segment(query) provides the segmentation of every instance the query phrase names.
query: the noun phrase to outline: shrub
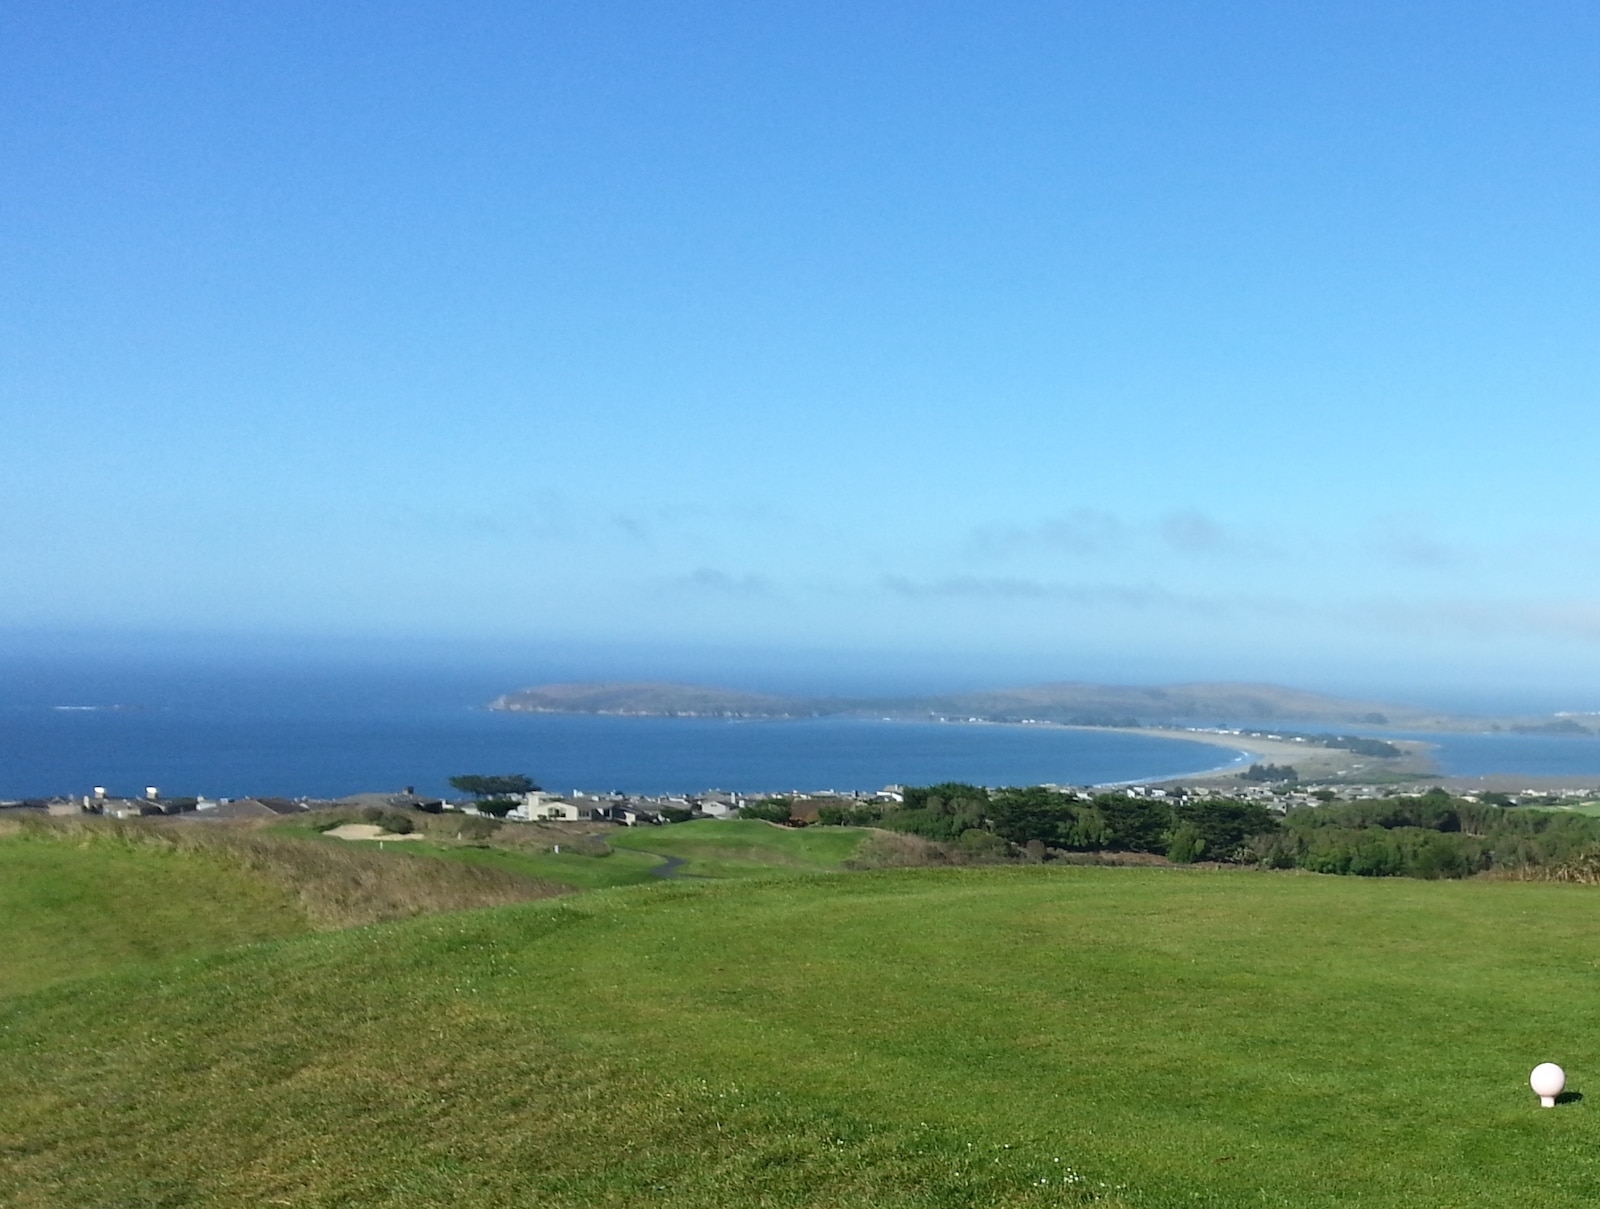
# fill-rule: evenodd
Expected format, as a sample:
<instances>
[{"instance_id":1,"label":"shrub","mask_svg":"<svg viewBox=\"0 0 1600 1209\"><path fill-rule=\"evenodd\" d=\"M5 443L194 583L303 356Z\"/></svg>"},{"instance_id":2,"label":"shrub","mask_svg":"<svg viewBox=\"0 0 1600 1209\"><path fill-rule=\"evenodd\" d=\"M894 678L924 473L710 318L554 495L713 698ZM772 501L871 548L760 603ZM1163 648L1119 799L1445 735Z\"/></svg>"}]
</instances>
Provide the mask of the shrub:
<instances>
[{"instance_id":1,"label":"shrub","mask_svg":"<svg viewBox=\"0 0 1600 1209\"><path fill-rule=\"evenodd\" d=\"M883 811L875 806L868 805L859 807L825 806L818 809L818 824L825 826L871 826L883 818Z\"/></svg>"},{"instance_id":2,"label":"shrub","mask_svg":"<svg viewBox=\"0 0 1600 1209\"><path fill-rule=\"evenodd\" d=\"M1202 800L1182 802L1173 810L1178 823L1190 825L1202 842L1202 850L1209 860L1234 861L1245 855L1249 842L1256 837L1277 831L1279 825L1272 813L1264 805L1228 800Z\"/></svg>"},{"instance_id":3,"label":"shrub","mask_svg":"<svg viewBox=\"0 0 1600 1209\"><path fill-rule=\"evenodd\" d=\"M762 820L777 823L787 823L792 815L792 805L787 799L773 798L745 805L738 811L741 818Z\"/></svg>"},{"instance_id":4,"label":"shrub","mask_svg":"<svg viewBox=\"0 0 1600 1209\"><path fill-rule=\"evenodd\" d=\"M460 819L457 834L458 838L470 841L486 839L499 830L502 824L493 818L467 815Z\"/></svg>"},{"instance_id":5,"label":"shrub","mask_svg":"<svg viewBox=\"0 0 1600 1209\"><path fill-rule=\"evenodd\" d=\"M1167 857L1175 863L1186 864L1199 860L1206 850L1206 841L1199 828L1193 822L1181 822L1173 829L1170 836L1167 851Z\"/></svg>"},{"instance_id":6,"label":"shrub","mask_svg":"<svg viewBox=\"0 0 1600 1209\"><path fill-rule=\"evenodd\" d=\"M975 828L964 831L959 838L958 844L962 855L969 859L982 860L995 860L1002 859L1008 854L1010 846L1004 838L987 831Z\"/></svg>"},{"instance_id":7,"label":"shrub","mask_svg":"<svg viewBox=\"0 0 1600 1209\"><path fill-rule=\"evenodd\" d=\"M991 804L989 794L982 788L961 783L944 783L926 788L906 788L901 808L884 818L883 827L907 832L938 841L957 841L964 831L982 827L989 815Z\"/></svg>"}]
</instances>

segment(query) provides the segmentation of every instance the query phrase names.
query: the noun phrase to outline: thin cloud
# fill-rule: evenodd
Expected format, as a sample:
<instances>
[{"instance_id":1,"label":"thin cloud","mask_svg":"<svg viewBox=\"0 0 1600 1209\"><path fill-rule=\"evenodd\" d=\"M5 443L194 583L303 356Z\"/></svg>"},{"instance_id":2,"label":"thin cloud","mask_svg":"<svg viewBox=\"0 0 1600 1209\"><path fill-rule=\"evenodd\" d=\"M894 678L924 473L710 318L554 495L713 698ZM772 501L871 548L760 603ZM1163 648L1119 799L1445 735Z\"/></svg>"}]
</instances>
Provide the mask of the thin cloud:
<instances>
[{"instance_id":1,"label":"thin cloud","mask_svg":"<svg viewBox=\"0 0 1600 1209\"><path fill-rule=\"evenodd\" d=\"M1406 569L1438 571L1455 569L1468 561L1463 551L1434 538L1411 525L1400 522L1386 521L1375 526L1367 541L1367 547L1372 554L1389 564Z\"/></svg>"},{"instance_id":2,"label":"thin cloud","mask_svg":"<svg viewBox=\"0 0 1600 1209\"><path fill-rule=\"evenodd\" d=\"M1022 577L953 576L932 580L918 580L898 575L885 575L880 582L885 591L908 600L923 601L962 599L1001 601L1050 601L1083 606L1128 609L1162 609L1215 614L1231 608L1230 602L1197 596L1187 596L1154 586L1090 585L1048 581Z\"/></svg>"},{"instance_id":3,"label":"thin cloud","mask_svg":"<svg viewBox=\"0 0 1600 1209\"><path fill-rule=\"evenodd\" d=\"M1407 601L1389 599L1370 602L1356 612L1358 619L1373 620L1403 632L1433 634L1445 629L1482 638L1525 637L1566 641L1600 642L1600 603L1570 602L1441 600Z\"/></svg>"},{"instance_id":4,"label":"thin cloud","mask_svg":"<svg viewBox=\"0 0 1600 1209\"><path fill-rule=\"evenodd\" d=\"M645 545L651 545L651 534L644 522L635 517L621 513L612 513L608 518L608 523L612 528L638 543Z\"/></svg>"},{"instance_id":5,"label":"thin cloud","mask_svg":"<svg viewBox=\"0 0 1600 1209\"><path fill-rule=\"evenodd\" d=\"M988 526L972 531L967 544L967 553L978 558L999 559L1029 553L1053 553L1078 557L1102 555L1113 552L1125 545L1130 535L1127 525L1114 514L1098 510L1085 508L1074 510L1064 516L1047 519L1036 526Z\"/></svg>"},{"instance_id":6,"label":"thin cloud","mask_svg":"<svg viewBox=\"0 0 1600 1209\"><path fill-rule=\"evenodd\" d=\"M513 536L516 528L532 527L523 518L485 509L425 507L406 503L388 514L389 527L407 534L458 539L505 539Z\"/></svg>"},{"instance_id":7,"label":"thin cloud","mask_svg":"<svg viewBox=\"0 0 1600 1209\"><path fill-rule=\"evenodd\" d=\"M1170 548L1183 553L1213 553L1227 550L1236 544L1220 526L1200 512L1193 510L1184 510L1163 516L1158 528L1161 538Z\"/></svg>"},{"instance_id":8,"label":"thin cloud","mask_svg":"<svg viewBox=\"0 0 1600 1209\"><path fill-rule=\"evenodd\" d=\"M737 576L711 567L702 567L671 582L674 587L718 596L747 598L758 597L769 597L775 594L774 584L766 577L752 574Z\"/></svg>"}]
</instances>

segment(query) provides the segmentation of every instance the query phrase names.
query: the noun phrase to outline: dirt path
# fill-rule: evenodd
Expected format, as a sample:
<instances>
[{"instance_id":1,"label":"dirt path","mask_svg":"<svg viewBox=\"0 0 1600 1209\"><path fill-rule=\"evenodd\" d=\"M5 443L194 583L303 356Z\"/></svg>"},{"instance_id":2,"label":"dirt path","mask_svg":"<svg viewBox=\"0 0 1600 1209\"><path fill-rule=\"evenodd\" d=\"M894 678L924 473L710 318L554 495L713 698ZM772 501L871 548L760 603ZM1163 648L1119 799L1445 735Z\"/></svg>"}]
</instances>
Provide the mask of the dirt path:
<instances>
[{"instance_id":1,"label":"dirt path","mask_svg":"<svg viewBox=\"0 0 1600 1209\"><path fill-rule=\"evenodd\" d=\"M645 854L661 857L664 863L651 869L652 876L667 879L674 879L682 877L693 877L694 875L686 874L681 872L688 862L686 858L651 852ZM633 851L646 851L639 849L633 849Z\"/></svg>"}]
</instances>

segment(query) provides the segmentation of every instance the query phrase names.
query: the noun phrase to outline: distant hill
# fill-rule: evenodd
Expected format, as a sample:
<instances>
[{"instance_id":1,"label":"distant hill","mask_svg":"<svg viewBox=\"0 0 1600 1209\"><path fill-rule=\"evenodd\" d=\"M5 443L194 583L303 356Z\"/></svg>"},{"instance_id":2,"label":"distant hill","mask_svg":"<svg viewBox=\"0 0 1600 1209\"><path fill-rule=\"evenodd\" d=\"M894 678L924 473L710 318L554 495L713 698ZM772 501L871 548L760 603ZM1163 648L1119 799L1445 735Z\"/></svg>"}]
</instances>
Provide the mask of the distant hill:
<instances>
[{"instance_id":1,"label":"distant hill","mask_svg":"<svg viewBox=\"0 0 1600 1209\"><path fill-rule=\"evenodd\" d=\"M1161 686L1114 686L1067 682L929 698L927 704L935 712L1011 720L1026 718L1093 725L1152 724L1312 722L1330 725L1408 725L1428 717L1417 710L1343 698L1279 686L1255 684L1202 683Z\"/></svg>"},{"instance_id":2,"label":"distant hill","mask_svg":"<svg viewBox=\"0 0 1600 1209\"><path fill-rule=\"evenodd\" d=\"M751 716L774 717L817 712L799 699L698 686L656 682L553 683L506 694L490 704L493 709L520 712L605 714L660 716Z\"/></svg>"},{"instance_id":3,"label":"distant hill","mask_svg":"<svg viewBox=\"0 0 1600 1209\"><path fill-rule=\"evenodd\" d=\"M1462 721L1443 714L1342 698L1273 685L1204 683L1163 686L1113 686L1068 682L978 692L883 698L814 698L753 693L702 686L657 682L554 683L507 693L492 703L491 708L519 712L609 714L648 716L793 717L853 715L869 716L974 718L993 721L1033 720L1096 726L1239 723L1312 723L1331 726L1372 725L1440 728Z\"/></svg>"}]
</instances>

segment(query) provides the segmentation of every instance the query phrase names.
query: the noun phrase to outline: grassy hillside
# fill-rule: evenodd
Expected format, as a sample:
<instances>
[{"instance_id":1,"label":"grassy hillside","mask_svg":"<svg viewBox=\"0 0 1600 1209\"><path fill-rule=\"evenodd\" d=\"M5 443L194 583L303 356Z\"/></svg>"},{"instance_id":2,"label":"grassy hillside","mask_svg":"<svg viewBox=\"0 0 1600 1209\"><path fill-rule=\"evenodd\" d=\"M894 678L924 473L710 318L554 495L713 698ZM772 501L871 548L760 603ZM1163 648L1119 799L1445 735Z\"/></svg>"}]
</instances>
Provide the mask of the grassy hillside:
<instances>
[{"instance_id":1,"label":"grassy hillside","mask_svg":"<svg viewBox=\"0 0 1600 1209\"><path fill-rule=\"evenodd\" d=\"M261 941L425 913L527 901L560 892L561 886L533 879L522 871L472 867L419 859L408 854L357 850L225 826L39 820L0 829L0 913L6 941L0 955L0 996L26 991L61 980L115 971Z\"/></svg>"},{"instance_id":2,"label":"grassy hillside","mask_svg":"<svg viewBox=\"0 0 1600 1209\"><path fill-rule=\"evenodd\" d=\"M308 932L311 925L289 888L252 877L232 862L219 861L210 854L163 845L135 845L12 828L0 836L0 917L4 927L3 955L0 959L0 996L27 991L65 979L149 965L154 962Z\"/></svg>"},{"instance_id":3,"label":"grassy hillside","mask_svg":"<svg viewBox=\"0 0 1600 1209\"><path fill-rule=\"evenodd\" d=\"M1578 886L1361 880L1239 872L1032 867L905 871L750 881L680 881L285 941L144 974L120 974L0 1000L0 1201L8 1205L718 1206L1275 1205L1587 1205L1600 1194L1591 1105L1538 1110L1524 1082L1538 1060L1563 1061L1577 1091L1600 1064L1593 891Z\"/></svg>"}]
</instances>

